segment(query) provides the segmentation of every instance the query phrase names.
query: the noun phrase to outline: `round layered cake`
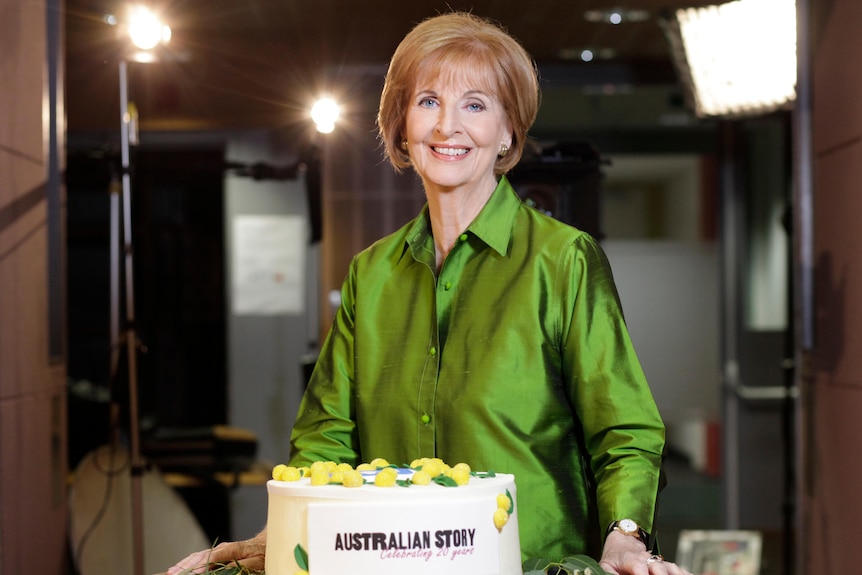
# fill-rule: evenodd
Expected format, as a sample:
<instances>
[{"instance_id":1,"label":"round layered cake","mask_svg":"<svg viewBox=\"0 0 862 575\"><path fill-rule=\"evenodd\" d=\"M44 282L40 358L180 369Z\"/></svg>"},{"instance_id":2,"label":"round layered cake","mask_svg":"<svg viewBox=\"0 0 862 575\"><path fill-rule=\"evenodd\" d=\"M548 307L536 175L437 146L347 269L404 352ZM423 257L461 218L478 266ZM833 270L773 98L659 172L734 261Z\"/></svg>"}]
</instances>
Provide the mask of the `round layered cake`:
<instances>
[{"instance_id":1,"label":"round layered cake","mask_svg":"<svg viewBox=\"0 0 862 575\"><path fill-rule=\"evenodd\" d=\"M428 574L513 575L522 575L514 475L470 472L466 474L438 473L430 478L420 469L384 467L351 472L346 478L330 467L328 480L307 470L287 475L290 480L273 479L267 483L268 497L266 575L293 575L306 571L311 575L332 575L338 573L374 573L378 575ZM285 476L274 470L274 477Z\"/></svg>"}]
</instances>

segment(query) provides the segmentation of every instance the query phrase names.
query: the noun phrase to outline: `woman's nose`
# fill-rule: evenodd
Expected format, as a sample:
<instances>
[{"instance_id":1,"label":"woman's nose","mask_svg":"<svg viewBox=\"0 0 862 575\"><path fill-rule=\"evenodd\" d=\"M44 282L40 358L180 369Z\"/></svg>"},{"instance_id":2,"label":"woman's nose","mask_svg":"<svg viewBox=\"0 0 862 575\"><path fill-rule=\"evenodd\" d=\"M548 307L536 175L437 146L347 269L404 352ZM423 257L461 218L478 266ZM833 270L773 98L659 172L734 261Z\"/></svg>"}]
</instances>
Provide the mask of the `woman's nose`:
<instances>
[{"instance_id":1,"label":"woman's nose","mask_svg":"<svg viewBox=\"0 0 862 575\"><path fill-rule=\"evenodd\" d=\"M446 137L449 137L460 132L460 121L457 112L457 108L453 106L442 105L438 116L437 129L440 134Z\"/></svg>"}]
</instances>

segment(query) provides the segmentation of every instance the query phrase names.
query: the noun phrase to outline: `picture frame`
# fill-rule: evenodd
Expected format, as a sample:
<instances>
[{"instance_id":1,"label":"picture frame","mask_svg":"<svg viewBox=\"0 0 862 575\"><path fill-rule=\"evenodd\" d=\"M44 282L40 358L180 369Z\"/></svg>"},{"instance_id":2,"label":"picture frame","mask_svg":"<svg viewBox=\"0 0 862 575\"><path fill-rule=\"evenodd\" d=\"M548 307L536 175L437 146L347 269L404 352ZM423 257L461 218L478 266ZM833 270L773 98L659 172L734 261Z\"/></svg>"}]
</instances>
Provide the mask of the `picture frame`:
<instances>
[{"instance_id":1,"label":"picture frame","mask_svg":"<svg viewBox=\"0 0 862 575\"><path fill-rule=\"evenodd\" d=\"M695 575L759 575L762 553L762 532L747 530L684 530L680 533L677 550L677 563Z\"/></svg>"}]
</instances>

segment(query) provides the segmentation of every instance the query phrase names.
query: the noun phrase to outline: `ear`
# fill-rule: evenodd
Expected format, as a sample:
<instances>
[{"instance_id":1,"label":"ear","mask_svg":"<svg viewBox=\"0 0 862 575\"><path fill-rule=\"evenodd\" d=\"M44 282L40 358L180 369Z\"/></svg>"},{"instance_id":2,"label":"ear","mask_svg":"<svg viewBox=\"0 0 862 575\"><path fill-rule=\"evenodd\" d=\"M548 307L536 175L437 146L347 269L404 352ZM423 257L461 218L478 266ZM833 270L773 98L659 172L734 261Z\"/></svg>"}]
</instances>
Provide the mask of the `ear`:
<instances>
[{"instance_id":1,"label":"ear","mask_svg":"<svg viewBox=\"0 0 862 575\"><path fill-rule=\"evenodd\" d=\"M503 141L502 145L505 146L506 152L507 153L512 150L512 144L513 138L508 138Z\"/></svg>"},{"instance_id":2,"label":"ear","mask_svg":"<svg viewBox=\"0 0 862 575\"><path fill-rule=\"evenodd\" d=\"M501 144L503 144L510 148L512 147L512 143L514 139L514 134L512 128L507 120L505 130L504 137L501 141Z\"/></svg>"}]
</instances>

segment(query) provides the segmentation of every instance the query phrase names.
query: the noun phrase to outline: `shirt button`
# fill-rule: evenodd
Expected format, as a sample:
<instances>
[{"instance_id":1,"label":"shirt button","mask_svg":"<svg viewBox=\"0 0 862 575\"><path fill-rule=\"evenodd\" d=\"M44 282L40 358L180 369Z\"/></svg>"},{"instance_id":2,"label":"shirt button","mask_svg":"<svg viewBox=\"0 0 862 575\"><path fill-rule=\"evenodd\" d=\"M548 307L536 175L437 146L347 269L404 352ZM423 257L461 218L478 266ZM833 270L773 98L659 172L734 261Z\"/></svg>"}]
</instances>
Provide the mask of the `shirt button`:
<instances>
[{"instance_id":1,"label":"shirt button","mask_svg":"<svg viewBox=\"0 0 862 575\"><path fill-rule=\"evenodd\" d=\"M429 351L429 352L431 356L435 356L437 351L436 349L437 348L432 346Z\"/></svg>"},{"instance_id":2,"label":"shirt button","mask_svg":"<svg viewBox=\"0 0 862 575\"><path fill-rule=\"evenodd\" d=\"M462 234L461 234L459 239L463 242L468 240L468 235L465 233L464 233Z\"/></svg>"},{"instance_id":3,"label":"shirt button","mask_svg":"<svg viewBox=\"0 0 862 575\"><path fill-rule=\"evenodd\" d=\"M421 422L426 425L430 423L431 419L430 415L427 414L427 413L423 413L421 417Z\"/></svg>"},{"instance_id":4,"label":"shirt button","mask_svg":"<svg viewBox=\"0 0 862 575\"><path fill-rule=\"evenodd\" d=\"M444 286L444 290L446 291L450 290L452 286L451 282L445 282Z\"/></svg>"}]
</instances>

